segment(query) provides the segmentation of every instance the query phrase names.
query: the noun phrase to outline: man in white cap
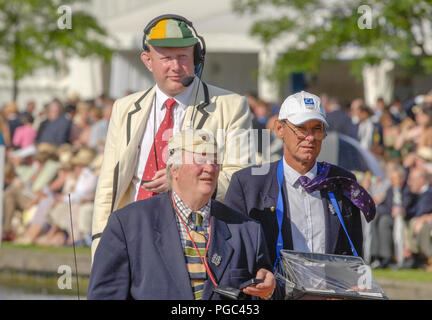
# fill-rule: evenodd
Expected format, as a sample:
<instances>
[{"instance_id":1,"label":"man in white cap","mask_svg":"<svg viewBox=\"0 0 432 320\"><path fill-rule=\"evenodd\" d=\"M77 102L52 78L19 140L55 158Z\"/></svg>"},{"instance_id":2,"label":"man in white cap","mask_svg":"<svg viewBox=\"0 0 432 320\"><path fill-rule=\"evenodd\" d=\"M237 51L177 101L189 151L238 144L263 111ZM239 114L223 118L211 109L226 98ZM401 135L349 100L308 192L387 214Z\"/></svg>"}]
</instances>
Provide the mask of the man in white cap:
<instances>
[{"instance_id":1,"label":"man in white cap","mask_svg":"<svg viewBox=\"0 0 432 320\"><path fill-rule=\"evenodd\" d=\"M322 142L326 135L327 124L325 111L316 95L302 91L288 97L283 103L275 127L276 135L284 141L284 152L281 160L270 164L269 172L265 175L253 174L260 171L250 167L236 172L232 177L224 203L229 206L261 222L272 262L276 266L281 248L305 252L351 255L362 255L362 231L360 209L369 221L375 216L375 204L365 190L357 183L354 175L343 168L323 162L319 164L316 160L320 153Z\"/></svg>"},{"instance_id":2,"label":"man in white cap","mask_svg":"<svg viewBox=\"0 0 432 320\"><path fill-rule=\"evenodd\" d=\"M255 278L263 280L255 286L248 286L242 290L244 294L252 295L267 299L272 295L276 284L271 268L262 229L259 223L227 207L220 202L211 198L216 186L220 169L216 154L217 146L214 138L203 131L185 130L173 136L168 143L167 177L173 191L135 202L111 214L106 228L96 251L90 279L88 294L88 299L156 299L160 300L213 299L221 299L228 293L240 294L241 284Z\"/></svg>"}]
</instances>

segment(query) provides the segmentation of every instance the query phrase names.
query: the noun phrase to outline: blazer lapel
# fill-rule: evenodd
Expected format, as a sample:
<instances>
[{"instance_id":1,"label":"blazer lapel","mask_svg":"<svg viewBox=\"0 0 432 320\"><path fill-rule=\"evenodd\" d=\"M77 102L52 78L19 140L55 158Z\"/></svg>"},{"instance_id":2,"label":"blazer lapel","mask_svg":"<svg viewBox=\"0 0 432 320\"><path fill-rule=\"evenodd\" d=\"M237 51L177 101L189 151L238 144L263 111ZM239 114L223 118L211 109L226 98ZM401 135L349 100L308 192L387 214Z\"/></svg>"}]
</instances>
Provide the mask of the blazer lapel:
<instances>
[{"instance_id":1,"label":"blazer lapel","mask_svg":"<svg viewBox=\"0 0 432 320\"><path fill-rule=\"evenodd\" d=\"M213 276L214 276L216 282L219 283L231 259L233 252L233 248L227 241L231 236L231 234L226 223L218 219L212 214L211 219L211 235L208 256L208 264ZM208 300L212 298L214 285L209 277L205 283L203 293L203 300ZM212 204L212 212L214 211L214 207Z\"/></svg>"},{"instance_id":2,"label":"blazer lapel","mask_svg":"<svg viewBox=\"0 0 432 320\"><path fill-rule=\"evenodd\" d=\"M155 87L152 87L145 92L134 104L134 108L129 112L127 116L126 135L126 144L129 145L131 138L135 136L136 131L138 130L143 121L135 121L142 119L147 119L150 110L153 104L154 97L155 91Z\"/></svg>"},{"instance_id":3,"label":"blazer lapel","mask_svg":"<svg viewBox=\"0 0 432 320\"><path fill-rule=\"evenodd\" d=\"M321 194L323 205L325 217L325 225L326 229L325 242L325 252L331 254L335 252L339 234L339 232L341 225L336 213L326 192L321 192ZM338 200L337 194L334 194L337 200L340 208L342 208L341 200Z\"/></svg>"},{"instance_id":4,"label":"blazer lapel","mask_svg":"<svg viewBox=\"0 0 432 320\"><path fill-rule=\"evenodd\" d=\"M136 163L139 154L139 150L138 146L141 141L146 123L153 103L155 92L155 87L148 89L143 95L141 95L131 108L127 115L125 131L124 133L126 138L119 149L120 160L119 163L118 188L114 205L115 209L118 205L118 203L129 186L129 183L132 179L136 167ZM123 183L124 181L128 183Z\"/></svg>"},{"instance_id":5,"label":"blazer lapel","mask_svg":"<svg viewBox=\"0 0 432 320\"><path fill-rule=\"evenodd\" d=\"M273 207L276 208L279 193L279 189L276 172L277 166L277 162L276 165L272 164L268 174L267 173L267 177L265 186L260 194L259 200L262 202L258 204L257 209L262 210Z\"/></svg>"},{"instance_id":6,"label":"blazer lapel","mask_svg":"<svg viewBox=\"0 0 432 320\"><path fill-rule=\"evenodd\" d=\"M282 193L283 207L284 219L286 219L286 230L282 230L284 245L284 249L291 250L293 249L293 242L292 235L290 214L289 207L287 199L288 195L285 182L285 177L282 184ZM272 166L270 176L272 177L268 186L267 197L272 200L274 204L275 209L274 211L276 221L277 219L277 214L276 210L277 202L279 195L279 191L281 187L278 183L277 176L277 169L279 161L278 161Z\"/></svg>"},{"instance_id":7,"label":"blazer lapel","mask_svg":"<svg viewBox=\"0 0 432 320\"><path fill-rule=\"evenodd\" d=\"M185 299L193 299L193 295L185 260L184 251L181 243L174 210L172 206L170 197L171 193L166 193L166 200L163 201L163 207L159 209L158 219L155 225L155 245L158 250L161 257L168 272L172 279L172 283L176 286L184 300Z\"/></svg>"},{"instance_id":8,"label":"blazer lapel","mask_svg":"<svg viewBox=\"0 0 432 320\"><path fill-rule=\"evenodd\" d=\"M206 108L210 103L209 98L207 86L205 83L198 79L198 81L195 81L195 86L192 94L190 100L189 105L186 112L185 119L183 122L182 129L195 128L193 129L202 128L203 124L208 118L209 114Z\"/></svg>"}]
</instances>

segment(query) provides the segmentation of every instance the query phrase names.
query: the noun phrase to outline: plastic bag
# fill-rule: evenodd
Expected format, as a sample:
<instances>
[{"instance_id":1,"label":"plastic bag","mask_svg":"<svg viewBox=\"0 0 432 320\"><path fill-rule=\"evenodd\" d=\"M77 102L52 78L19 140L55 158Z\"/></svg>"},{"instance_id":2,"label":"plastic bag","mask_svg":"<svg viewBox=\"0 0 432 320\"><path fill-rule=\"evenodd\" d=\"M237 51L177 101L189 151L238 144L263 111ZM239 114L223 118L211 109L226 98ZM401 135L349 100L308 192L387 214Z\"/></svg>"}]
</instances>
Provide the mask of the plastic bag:
<instances>
[{"instance_id":1,"label":"plastic bag","mask_svg":"<svg viewBox=\"0 0 432 320\"><path fill-rule=\"evenodd\" d=\"M285 299L303 299L307 298L314 299L318 298L325 299L337 298L348 299L388 299L380 286L372 275L370 267L365 264L362 258L351 256L326 254L310 253L287 250L281 250L280 257L275 274L276 279L285 289Z\"/></svg>"}]
</instances>

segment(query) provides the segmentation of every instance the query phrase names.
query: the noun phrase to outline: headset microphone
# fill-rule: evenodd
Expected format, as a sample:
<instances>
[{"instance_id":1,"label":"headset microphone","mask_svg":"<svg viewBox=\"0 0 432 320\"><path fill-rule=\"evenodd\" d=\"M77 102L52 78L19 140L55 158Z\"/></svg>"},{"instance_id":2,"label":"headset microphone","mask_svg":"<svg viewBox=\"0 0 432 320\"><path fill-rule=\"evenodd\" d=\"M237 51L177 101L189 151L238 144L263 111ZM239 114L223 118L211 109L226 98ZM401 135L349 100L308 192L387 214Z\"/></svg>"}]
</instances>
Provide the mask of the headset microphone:
<instances>
[{"instance_id":1,"label":"headset microphone","mask_svg":"<svg viewBox=\"0 0 432 320\"><path fill-rule=\"evenodd\" d=\"M186 87L190 86L194 79L194 76L188 76L190 77L186 77L181 81L183 86Z\"/></svg>"}]
</instances>

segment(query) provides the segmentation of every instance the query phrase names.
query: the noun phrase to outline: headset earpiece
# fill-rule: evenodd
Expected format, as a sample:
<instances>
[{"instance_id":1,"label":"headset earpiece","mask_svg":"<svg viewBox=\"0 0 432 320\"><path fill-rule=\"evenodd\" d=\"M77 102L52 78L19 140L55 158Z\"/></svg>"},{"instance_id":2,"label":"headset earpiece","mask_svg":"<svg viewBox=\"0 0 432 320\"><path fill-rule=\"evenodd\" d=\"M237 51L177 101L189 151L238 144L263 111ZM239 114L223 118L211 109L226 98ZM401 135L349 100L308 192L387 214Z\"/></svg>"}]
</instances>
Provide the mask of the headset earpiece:
<instances>
[{"instance_id":1,"label":"headset earpiece","mask_svg":"<svg viewBox=\"0 0 432 320\"><path fill-rule=\"evenodd\" d=\"M202 62L203 63L204 58L204 54L201 47L200 43L199 42L194 45L194 64L195 66L199 66Z\"/></svg>"}]
</instances>

